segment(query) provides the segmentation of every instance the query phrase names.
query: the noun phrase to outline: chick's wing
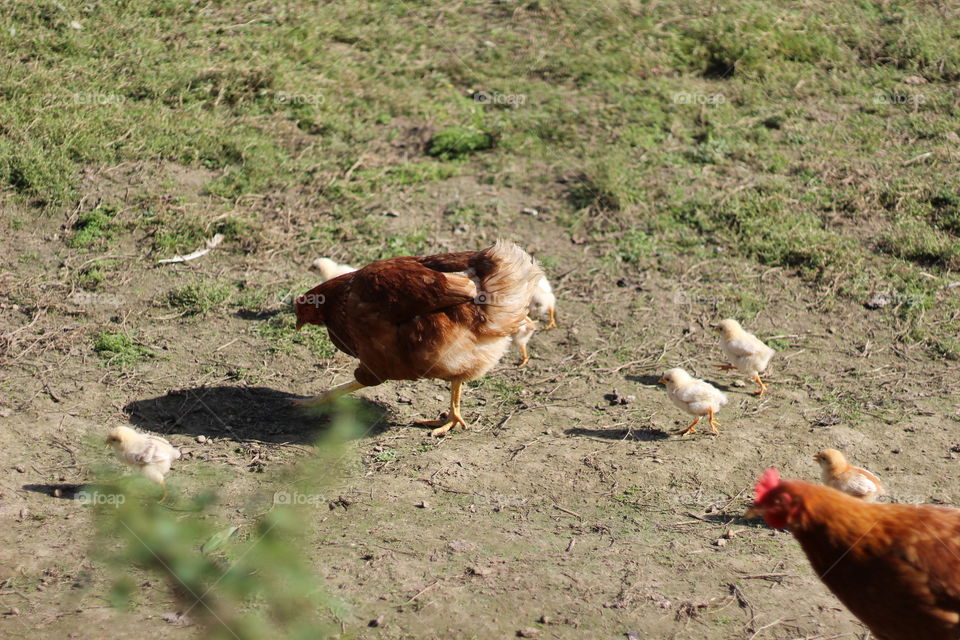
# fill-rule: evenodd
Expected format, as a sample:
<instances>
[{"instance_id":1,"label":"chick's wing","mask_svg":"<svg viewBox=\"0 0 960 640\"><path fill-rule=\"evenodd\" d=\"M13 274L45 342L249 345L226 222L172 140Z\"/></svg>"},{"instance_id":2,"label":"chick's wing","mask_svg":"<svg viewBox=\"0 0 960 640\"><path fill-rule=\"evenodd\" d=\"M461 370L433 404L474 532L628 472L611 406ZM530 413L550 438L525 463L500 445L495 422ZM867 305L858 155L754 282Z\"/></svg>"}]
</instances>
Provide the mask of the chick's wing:
<instances>
[{"instance_id":1,"label":"chick's wing","mask_svg":"<svg viewBox=\"0 0 960 640\"><path fill-rule=\"evenodd\" d=\"M714 388L700 381L695 381L677 389L676 396L682 401L689 404L700 402L709 402L717 400L720 396L720 392Z\"/></svg>"},{"instance_id":2,"label":"chick's wing","mask_svg":"<svg viewBox=\"0 0 960 640\"><path fill-rule=\"evenodd\" d=\"M761 353L767 348L759 339L752 335L748 334L744 334L726 342L725 346L727 351L733 356L740 357L749 356Z\"/></svg>"}]
</instances>

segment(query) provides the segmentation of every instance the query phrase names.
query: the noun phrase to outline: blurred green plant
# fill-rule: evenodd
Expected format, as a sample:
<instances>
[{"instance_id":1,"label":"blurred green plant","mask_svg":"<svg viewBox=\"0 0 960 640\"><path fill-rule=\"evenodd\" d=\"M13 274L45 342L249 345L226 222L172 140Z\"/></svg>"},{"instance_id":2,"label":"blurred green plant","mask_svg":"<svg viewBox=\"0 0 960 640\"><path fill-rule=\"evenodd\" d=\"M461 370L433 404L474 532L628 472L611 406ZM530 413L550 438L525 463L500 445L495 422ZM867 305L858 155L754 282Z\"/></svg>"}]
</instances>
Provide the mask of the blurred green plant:
<instances>
[{"instance_id":1,"label":"blurred green plant","mask_svg":"<svg viewBox=\"0 0 960 640\"><path fill-rule=\"evenodd\" d=\"M314 454L280 473L273 493L258 496L266 510L249 523L225 523L217 514L218 497L209 489L187 498L172 491L165 503L157 501L157 488L138 475L104 482L84 489L95 514L96 536L92 544L92 555L112 571L110 601L114 606L128 608L135 604L140 571L161 577L177 602L179 617L188 617L204 627L203 638L240 640L265 638L294 639L321 638L336 635L332 619L344 617L344 607L330 595L313 571L303 543L312 509L328 503L321 495L342 475L345 443L359 434L359 426L352 411L336 411L329 429L316 444Z\"/></svg>"}]
</instances>

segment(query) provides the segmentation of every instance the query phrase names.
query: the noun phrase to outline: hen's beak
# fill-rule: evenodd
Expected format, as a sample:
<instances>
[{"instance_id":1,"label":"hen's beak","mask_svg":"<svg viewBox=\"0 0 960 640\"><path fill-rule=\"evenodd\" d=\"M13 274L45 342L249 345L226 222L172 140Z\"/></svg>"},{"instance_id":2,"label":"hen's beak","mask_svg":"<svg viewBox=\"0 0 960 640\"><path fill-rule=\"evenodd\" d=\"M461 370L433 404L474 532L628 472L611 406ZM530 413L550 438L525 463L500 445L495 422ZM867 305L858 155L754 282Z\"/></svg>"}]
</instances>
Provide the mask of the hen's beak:
<instances>
[{"instance_id":1,"label":"hen's beak","mask_svg":"<svg viewBox=\"0 0 960 640\"><path fill-rule=\"evenodd\" d=\"M748 519L752 519L761 518L763 515L763 511L760 507L753 506L744 513L743 518Z\"/></svg>"},{"instance_id":2,"label":"hen's beak","mask_svg":"<svg viewBox=\"0 0 960 640\"><path fill-rule=\"evenodd\" d=\"M306 322L302 320L298 319L294 328L298 331L303 327Z\"/></svg>"}]
</instances>

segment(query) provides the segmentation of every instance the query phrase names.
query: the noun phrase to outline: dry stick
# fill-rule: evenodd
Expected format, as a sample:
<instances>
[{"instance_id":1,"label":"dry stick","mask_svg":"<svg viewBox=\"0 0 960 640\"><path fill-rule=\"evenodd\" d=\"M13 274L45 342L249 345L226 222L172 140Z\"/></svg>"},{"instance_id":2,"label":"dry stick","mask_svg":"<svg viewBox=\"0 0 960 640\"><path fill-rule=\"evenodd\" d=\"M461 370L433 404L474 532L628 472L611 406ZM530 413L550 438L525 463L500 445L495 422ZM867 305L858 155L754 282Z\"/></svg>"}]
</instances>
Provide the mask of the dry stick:
<instances>
[{"instance_id":1,"label":"dry stick","mask_svg":"<svg viewBox=\"0 0 960 640\"><path fill-rule=\"evenodd\" d=\"M442 581L439 579L425 587L404 604L409 604L413 602L427 591Z\"/></svg>"},{"instance_id":2,"label":"dry stick","mask_svg":"<svg viewBox=\"0 0 960 640\"><path fill-rule=\"evenodd\" d=\"M563 512L578 518L581 520L584 520L584 517L576 512L568 509L556 504L552 505L557 509Z\"/></svg>"}]
</instances>

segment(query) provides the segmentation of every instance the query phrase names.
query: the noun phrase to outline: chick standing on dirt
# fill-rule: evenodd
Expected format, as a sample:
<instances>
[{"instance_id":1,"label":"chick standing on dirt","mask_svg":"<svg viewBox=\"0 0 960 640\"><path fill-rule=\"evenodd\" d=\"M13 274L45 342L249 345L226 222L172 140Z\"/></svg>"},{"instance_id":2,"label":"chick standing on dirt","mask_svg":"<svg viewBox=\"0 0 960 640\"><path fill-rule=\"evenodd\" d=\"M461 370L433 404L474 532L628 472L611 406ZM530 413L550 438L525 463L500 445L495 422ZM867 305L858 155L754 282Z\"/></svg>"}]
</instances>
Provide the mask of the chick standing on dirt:
<instances>
[{"instance_id":1,"label":"chick standing on dirt","mask_svg":"<svg viewBox=\"0 0 960 640\"><path fill-rule=\"evenodd\" d=\"M684 435L695 432L695 428L702 416L709 416L709 421L713 435L719 433L716 427L720 425L716 420L715 415L728 401L726 395L707 382L694 378L682 368L672 368L663 374L658 383L666 385L668 396L675 405L695 417L694 421L678 435Z\"/></svg>"},{"instance_id":2,"label":"chick standing on dirt","mask_svg":"<svg viewBox=\"0 0 960 640\"><path fill-rule=\"evenodd\" d=\"M751 377L760 386L755 395L762 396L766 390L767 386L759 376L766 368L775 351L767 346L754 335L745 331L736 319L723 319L716 327L716 331L721 334L721 348L730 365L717 365L720 369L731 370L735 369Z\"/></svg>"},{"instance_id":3,"label":"chick standing on dirt","mask_svg":"<svg viewBox=\"0 0 960 640\"><path fill-rule=\"evenodd\" d=\"M536 329L536 322L527 317L521 325L517 332L511 336L511 342L521 350L521 360L516 363L517 366L522 367L526 365L529 359L528 351L526 346Z\"/></svg>"},{"instance_id":4,"label":"chick standing on dirt","mask_svg":"<svg viewBox=\"0 0 960 640\"><path fill-rule=\"evenodd\" d=\"M111 430L106 440L113 448L118 459L129 466L137 468L147 478L165 488L164 476L169 472L173 461L179 459L181 455L179 450L162 437L139 433L133 429L123 426L119 426Z\"/></svg>"},{"instance_id":5,"label":"chick standing on dirt","mask_svg":"<svg viewBox=\"0 0 960 640\"><path fill-rule=\"evenodd\" d=\"M840 451L833 449L826 449L819 452L813 459L820 464L823 484L868 502L874 502L878 496L884 494L885 490L879 480L867 470L850 465Z\"/></svg>"},{"instance_id":6,"label":"chick standing on dirt","mask_svg":"<svg viewBox=\"0 0 960 640\"><path fill-rule=\"evenodd\" d=\"M549 322L544 328L544 330L552 329L557 327L555 316L556 298L552 291L552 287L546 277L542 277L538 282L531 298L529 309L529 313L532 318L541 318L545 315L549 315Z\"/></svg>"}]
</instances>

